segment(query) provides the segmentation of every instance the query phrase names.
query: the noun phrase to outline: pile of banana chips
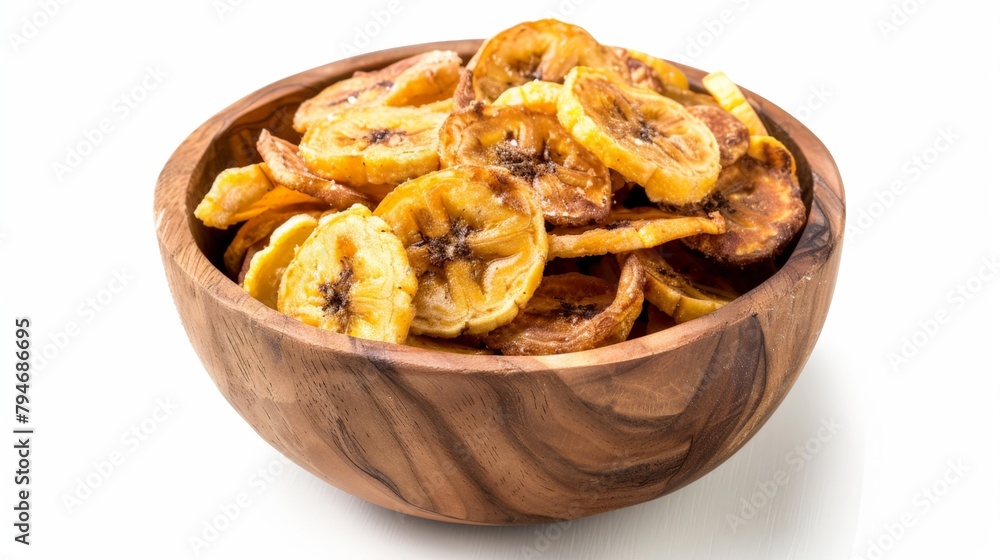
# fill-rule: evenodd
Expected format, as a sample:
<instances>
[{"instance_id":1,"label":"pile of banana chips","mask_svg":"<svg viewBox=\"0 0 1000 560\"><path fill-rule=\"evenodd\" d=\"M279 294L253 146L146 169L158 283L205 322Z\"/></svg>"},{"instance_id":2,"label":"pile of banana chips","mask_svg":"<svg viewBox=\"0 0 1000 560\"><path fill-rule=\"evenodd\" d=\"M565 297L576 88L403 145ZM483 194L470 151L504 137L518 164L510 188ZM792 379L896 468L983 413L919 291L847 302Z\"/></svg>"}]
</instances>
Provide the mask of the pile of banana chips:
<instances>
[{"instance_id":1,"label":"pile of banana chips","mask_svg":"<svg viewBox=\"0 0 1000 560\"><path fill-rule=\"evenodd\" d=\"M222 171L194 213L205 225L221 229L240 225L223 258L227 271L250 295L271 308L310 325L360 338L455 352L536 355L587 350L651 333L714 311L740 295L731 278L741 270L773 260L804 225L805 213L792 154L769 133L740 90L721 72L703 78L704 94L692 90L684 73L667 62L641 52L605 46L580 27L550 19L519 24L488 39L466 65L455 51L431 51L334 83L298 108L293 127L303 136L298 146L262 129L257 144L262 163Z\"/></svg>"}]
</instances>

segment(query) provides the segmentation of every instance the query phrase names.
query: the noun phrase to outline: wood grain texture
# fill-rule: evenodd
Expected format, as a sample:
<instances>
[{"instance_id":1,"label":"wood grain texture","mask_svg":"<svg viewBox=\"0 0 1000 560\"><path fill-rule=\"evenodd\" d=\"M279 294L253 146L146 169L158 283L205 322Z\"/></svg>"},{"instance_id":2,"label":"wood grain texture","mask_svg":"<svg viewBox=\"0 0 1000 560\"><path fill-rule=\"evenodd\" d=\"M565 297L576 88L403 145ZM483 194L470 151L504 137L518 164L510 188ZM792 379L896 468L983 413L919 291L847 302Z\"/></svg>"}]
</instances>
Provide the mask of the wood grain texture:
<instances>
[{"instance_id":1,"label":"wood grain texture","mask_svg":"<svg viewBox=\"0 0 1000 560\"><path fill-rule=\"evenodd\" d=\"M738 450L771 415L798 376L815 344L831 302L843 238L845 215L843 186L834 161L820 141L792 117L758 96L748 95L767 123L796 155L810 218L785 263L769 280L717 312L655 334L605 348L564 355L537 357L474 356L450 354L357 339L319 330L283 316L251 298L218 269L228 234L204 228L191 213L221 169L260 160L253 146L261 127L294 141L291 119L297 104L337 79L431 49L454 49L467 58L480 44L472 40L402 47L337 62L281 80L231 105L193 132L169 159L160 176L155 191L155 220L163 264L179 314L194 348L223 395L265 440L302 467L339 488L393 510L437 520L479 524L523 524L578 518L654 499L696 480ZM684 67L694 82L704 73Z\"/></svg>"}]
</instances>

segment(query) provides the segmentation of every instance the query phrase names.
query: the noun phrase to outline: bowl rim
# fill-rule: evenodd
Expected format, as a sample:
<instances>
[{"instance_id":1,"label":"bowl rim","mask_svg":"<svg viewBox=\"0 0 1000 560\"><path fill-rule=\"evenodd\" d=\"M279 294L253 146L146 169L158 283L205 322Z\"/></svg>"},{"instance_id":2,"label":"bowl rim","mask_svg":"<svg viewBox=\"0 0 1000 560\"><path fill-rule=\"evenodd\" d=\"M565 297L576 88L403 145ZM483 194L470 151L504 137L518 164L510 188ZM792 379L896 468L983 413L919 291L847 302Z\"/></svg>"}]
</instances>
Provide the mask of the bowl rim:
<instances>
[{"instance_id":1,"label":"bowl rim","mask_svg":"<svg viewBox=\"0 0 1000 560\"><path fill-rule=\"evenodd\" d=\"M821 247L803 247L807 235L800 235L787 261L772 276L732 302L706 316L616 344L577 352L538 356L475 355L437 351L386 342L364 340L310 326L271 309L256 300L220 271L196 245L186 207L187 191L193 187L193 175L207 158L211 145L227 132L232 120L247 112L276 100L293 88L302 88L311 83L329 83L356 70L378 68L399 59L430 50L453 50L466 57L477 49L483 39L468 39L408 45L349 57L294 74L260 88L213 115L184 139L166 162L156 182L154 194L154 223L163 260L172 259L191 282L216 302L242 314L261 327L274 330L279 337L288 338L331 354L378 356L397 365L397 369L416 368L454 372L492 372L497 373L574 370L583 368L619 365L668 352L699 339L719 333L721 326L739 323L755 316L826 264L842 244L846 217L845 196L841 176L830 152L805 125L763 97L740 87L754 106L791 138L803 154L816 154L807 160L813 177L813 197L803 232L816 225L829 231ZM695 83L706 71L672 62Z\"/></svg>"}]
</instances>

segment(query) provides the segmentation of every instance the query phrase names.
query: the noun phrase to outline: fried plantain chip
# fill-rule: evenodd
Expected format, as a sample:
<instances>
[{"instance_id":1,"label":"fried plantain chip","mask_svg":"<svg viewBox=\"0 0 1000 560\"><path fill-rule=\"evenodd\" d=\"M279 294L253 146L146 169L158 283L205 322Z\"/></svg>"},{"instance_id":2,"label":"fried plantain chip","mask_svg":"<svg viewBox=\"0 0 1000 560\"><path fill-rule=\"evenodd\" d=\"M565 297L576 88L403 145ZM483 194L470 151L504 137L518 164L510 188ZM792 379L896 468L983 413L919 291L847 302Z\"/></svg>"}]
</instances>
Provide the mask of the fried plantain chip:
<instances>
[{"instance_id":1,"label":"fried plantain chip","mask_svg":"<svg viewBox=\"0 0 1000 560\"><path fill-rule=\"evenodd\" d=\"M665 86L670 85L681 90L689 90L689 83L683 72L675 66L664 60L639 51L622 48L614 48L616 54L621 57L627 67L632 85L646 88L661 94L665 94Z\"/></svg>"},{"instance_id":2,"label":"fried plantain chip","mask_svg":"<svg viewBox=\"0 0 1000 560\"><path fill-rule=\"evenodd\" d=\"M617 256L622 261L627 258L636 258L645 273L646 280L644 293L647 300L679 323L699 317L718 309L735 298L735 294L723 294L700 290L689 278L675 270L660 254L653 250L645 249Z\"/></svg>"},{"instance_id":3,"label":"fried plantain chip","mask_svg":"<svg viewBox=\"0 0 1000 560\"><path fill-rule=\"evenodd\" d=\"M724 73L716 71L707 75L702 80L705 89L709 91L722 107L744 123L751 135L768 135L767 130L757 114L738 87L724 74Z\"/></svg>"},{"instance_id":4,"label":"fried plantain chip","mask_svg":"<svg viewBox=\"0 0 1000 560\"><path fill-rule=\"evenodd\" d=\"M601 70L577 66L571 71L558 100L558 119L572 137L596 155L607 167L617 170L626 178L643 186L651 201L672 204L686 204L699 201L712 192L720 169L718 144L710 129L676 102L646 89L627 86L613 75Z\"/></svg>"},{"instance_id":5,"label":"fried plantain chip","mask_svg":"<svg viewBox=\"0 0 1000 560\"><path fill-rule=\"evenodd\" d=\"M806 218L805 208L794 170L794 158L780 142L762 137L752 136L747 154L720 174L718 190L708 201L704 207L706 211L720 212L725 220L725 233L721 235L702 235L683 239L686 245L722 263L735 266L744 266L768 260L776 256L804 225ZM750 154L760 155L759 160Z\"/></svg>"},{"instance_id":6,"label":"fried plantain chip","mask_svg":"<svg viewBox=\"0 0 1000 560\"><path fill-rule=\"evenodd\" d=\"M710 213L707 217L693 216L667 212L652 208L613 210L605 224L573 228L557 228L549 234L549 259L578 257L614 253L622 253L657 246L672 240L699 234L718 234L725 231L726 224L720 213Z\"/></svg>"},{"instance_id":7,"label":"fried plantain chip","mask_svg":"<svg viewBox=\"0 0 1000 560\"><path fill-rule=\"evenodd\" d=\"M396 184L438 169L438 130L452 108L452 101L443 102L417 107L364 107L345 114L337 120L317 122L305 133L299 150L308 168L318 175L354 187L363 187L373 185Z\"/></svg>"},{"instance_id":8,"label":"fried plantain chip","mask_svg":"<svg viewBox=\"0 0 1000 560\"><path fill-rule=\"evenodd\" d=\"M616 343L626 339L642 309L644 277L643 269L634 257L624 260L617 287L612 283L598 278L572 273L544 277L533 297L511 323L493 330L483 338L487 346L509 355L538 355L580 351Z\"/></svg>"},{"instance_id":9,"label":"fried plantain chip","mask_svg":"<svg viewBox=\"0 0 1000 560\"><path fill-rule=\"evenodd\" d=\"M265 163L263 169L274 183L296 190L328 203L338 210L346 208L354 204L362 204L371 208L375 205L371 199L363 194L352 189L315 175L310 171L301 157L295 145L280 138L275 137L265 129L262 130L257 142L257 148Z\"/></svg>"},{"instance_id":10,"label":"fried plantain chip","mask_svg":"<svg viewBox=\"0 0 1000 560\"><path fill-rule=\"evenodd\" d=\"M264 196L275 187L259 164L253 164L248 166L223 170L216 177L211 188L195 209L194 215L207 226L222 229L241 221L233 218Z\"/></svg>"},{"instance_id":11,"label":"fried plantain chip","mask_svg":"<svg viewBox=\"0 0 1000 560\"><path fill-rule=\"evenodd\" d=\"M405 341L414 312L412 299L418 285L402 244L386 223L360 204L346 210L326 215L299 248L282 276L278 293L277 308L280 312L310 325L364 339L401 343Z\"/></svg>"},{"instance_id":12,"label":"fried plantain chip","mask_svg":"<svg viewBox=\"0 0 1000 560\"><path fill-rule=\"evenodd\" d=\"M604 219L610 210L611 186L608 170L599 160L569 136L554 116L534 112L523 106L477 106L471 110L456 112L446 119L440 130L439 154L442 166L448 167L460 164L494 165L506 168L514 175L528 182L539 196L540 205L546 221L558 225L579 225Z\"/></svg>"},{"instance_id":13,"label":"fried plantain chip","mask_svg":"<svg viewBox=\"0 0 1000 560\"><path fill-rule=\"evenodd\" d=\"M543 218L530 186L502 168L461 165L425 175L400 185L376 208L375 214L385 220L402 242L418 278L419 288L414 300L416 315L411 326L412 333L452 339L463 333L480 334L510 321L531 296L540 281L547 255L547 242Z\"/></svg>"},{"instance_id":14,"label":"fried plantain chip","mask_svg":"<svg viewBox=\"0 0 1000 560\"><path fill-rule=\"evenodd\" d=\"M573 67L582 65L607 69L623 79L628 79L628 70L623 61L613 50L599 43L582 28L553 19L522 23L501 32L484 42L468 66L473 72L473 88L477 99L492 102L506 90L533 80L541 80L560 83Z\"/></svg>"},{"instance_id":15,"label":"fried plantain chip","mask_svg":"<svg viewBox=\"0 0 1000 560\"><path fill-rule=\"evenodd\" d=\"M711 131L715 137L720 151L720 165L724 167L730 165L746 154L749 147L750 135L745 125L731 114L721 108L707 105L688 106L686 110L706 125Z\"/></svg>"},{"instance_id":16,"label":"fried plantain chip","mask_svg":"<svg viewBox=\"0 0 1000 560\"><path fill-rule=\"evenodd\" d=\"M325 209L311 204L302 204L278 209L270 209L250 219L240 227L224 253L223 262L226 270L231 277L237 278L248 249L256 243L266 239L282 224L294 215L305 213L315 217L320 216Z\"/></svg>"},{"instance_id":17,"label":"fried plantain chip","mask_svg":"<svg viewBox=\"0 0 1000 560\"><path fill-rule=\"evenodd\" d=\"M535 112L555 116L557 112L557 101L563 87L556 83L537 80L533 80L522 85L510 88L501 93L492 104L496 106L521 105Z\"/></svg>"},{"instance_id":18,"label":"fried plantain chip","mask_svg":"<svg viewBox=\"0 0 1000 560\"><path fill-rule=\"evenodd\" d=\"M450 51L431 51L404 59L375 72L357 72L353 77L342 80L326 88L316 96L302 103L294 116L293 128L303 134L315 123L330 120L359 107L375 105L406 106L417 106L445 99L452 95L457 83L461 60L457 53Z\"/></svg>"},{"instance_id":19,"label":"fried plantain chip","mask_svg":"<svg viewBox=\"0 0 1000 560\"><path fill-rule=\"evenodd\" d=\"M272 233L266 246L254 254L242 279L243 288L251 296L273 309L277 309L278 290L285 270L292 260L298 247L303 243L317 226L318 222L316 218L307 214L298 214L288 219Z\"/></svg>"}]
</instances>

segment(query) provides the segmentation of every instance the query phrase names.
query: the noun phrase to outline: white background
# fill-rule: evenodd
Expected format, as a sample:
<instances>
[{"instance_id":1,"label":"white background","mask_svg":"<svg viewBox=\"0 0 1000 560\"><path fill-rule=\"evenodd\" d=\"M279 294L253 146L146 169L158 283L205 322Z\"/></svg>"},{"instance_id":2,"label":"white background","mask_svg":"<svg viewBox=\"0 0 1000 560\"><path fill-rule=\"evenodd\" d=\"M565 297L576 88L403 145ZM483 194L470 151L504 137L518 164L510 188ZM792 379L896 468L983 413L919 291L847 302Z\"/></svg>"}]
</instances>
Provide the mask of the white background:
<instances>
[{"instance_id":1,"label":"white background","mask_svg":"<svg viewBox=\"0 0 1000 560\"><path fill-rule=\"evenodd\" d=\"M374 16L389 0L340 2L227 0L65 2L45 15L45 1L15 0L0 7L2 156L0 167L0 349L0 428L13 430L13 317L31 316L36 352L48 349L32 380L32 546L13 543L14 450L0 453L1 556L12 558L341 558L546 559L997 558L998 364L1000 275L982 265L1000 257L996 213L1000 207L995 169L999 56L988 38L1000 32L989 2L726 0L702 3L574 0L437 3L399 0L400 11L380 25ZM365 51L422 42L488 36L514 23L552 14L584 26L603 42L628 46L707 69L723 69L739 83L798 115L824 141L838 161L847 190L849 227L835 300L821 338L799 381L771 420L750 443L721 467L683 490L649 503L560 526L485 528L453 526L390 513L335 489L279 458L222 399L190 347L169 296L155 241L151 208L156 176L175 147L199 124L238 98L285 76L344 57L346 44ZM112 126L68 173L53 169L106 118ZM250 500L222 532L205 536L205 526L243 492ZM760 490L781 471L789 482L767 496ZM100 467L112 456L122 459L112 472ZM208 546L195 551L191 537L205 538ZM834 423L833 438L820 429Z\"/></svg>"}]
</instances>

